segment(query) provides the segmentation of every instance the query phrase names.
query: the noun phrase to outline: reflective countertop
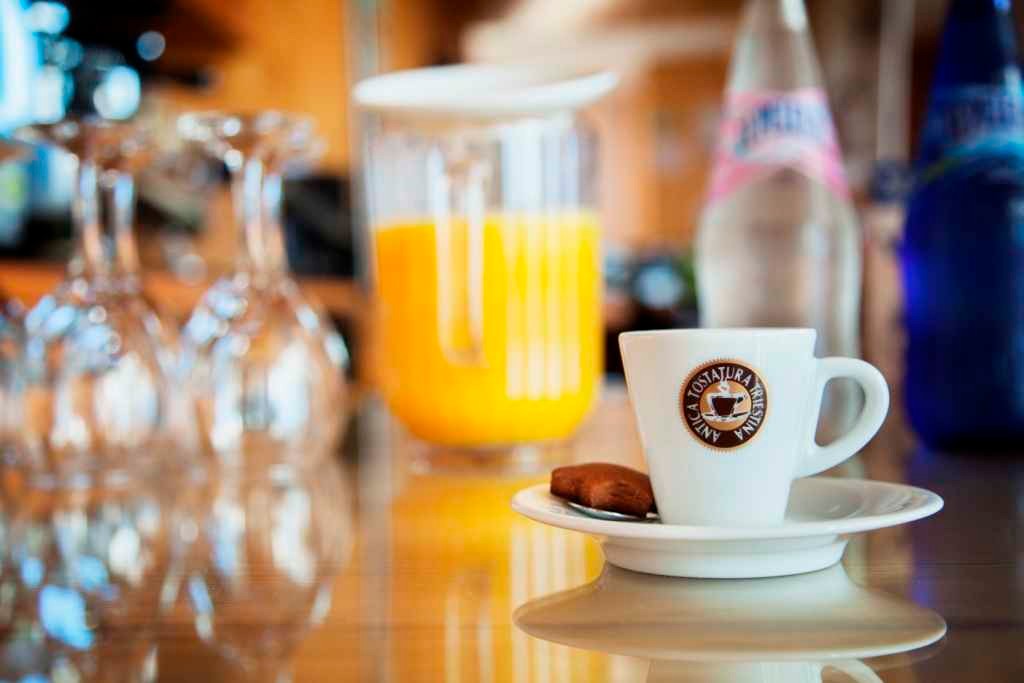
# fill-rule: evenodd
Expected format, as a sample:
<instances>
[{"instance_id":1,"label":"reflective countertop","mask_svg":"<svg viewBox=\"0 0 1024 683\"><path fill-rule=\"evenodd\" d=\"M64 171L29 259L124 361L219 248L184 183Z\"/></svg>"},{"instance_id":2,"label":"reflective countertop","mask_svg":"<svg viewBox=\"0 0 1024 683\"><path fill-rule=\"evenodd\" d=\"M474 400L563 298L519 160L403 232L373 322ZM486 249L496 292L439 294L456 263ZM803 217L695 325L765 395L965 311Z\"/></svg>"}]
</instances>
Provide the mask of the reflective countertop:
<instances>
[{"instance_id":1,"label":"reflective countertop","mask_svg":"<svg viewBox=\"0 0 1024 683\"><path fill-rule=\"evenodd\" d=\"M907 483L933 490L945 499L945 509L929 519L852 537L841 564L820 572L776 579L699 581L636 574L605 565L597 541L580 534L544 526L513 513L508 504L516 490L545 480L552 465L563 462L608 461L643 467L625 389L612 383L577 440L560 452L528 457L472 459L452 453L426 452L404 437L377 402L364 400L350 429L344 454L335 465L347 491L300 500L281 496L265 505L292 505L302 520L351 521L327 529L352 529L351 554L333 571L330 609L312 618L262 628L279 610L274 598L247 607L231 625L258 647L274 648L289 627L297 633L281 651L290 657L295 681L710 681L792 683L831 681L1010 682L1024 679L1024 458L941 454L919 451L901 424L898 411L864 452L826 474ZM159 626L160 681L228 681L269 678L207 647L198 639L194 587L187 583ZM255 583L272 580L257 557L240 569ZM232 586L227 584L220 595L230 603ZM274 542L287 544L287 529Z\"/></svg>"}]
</instances>

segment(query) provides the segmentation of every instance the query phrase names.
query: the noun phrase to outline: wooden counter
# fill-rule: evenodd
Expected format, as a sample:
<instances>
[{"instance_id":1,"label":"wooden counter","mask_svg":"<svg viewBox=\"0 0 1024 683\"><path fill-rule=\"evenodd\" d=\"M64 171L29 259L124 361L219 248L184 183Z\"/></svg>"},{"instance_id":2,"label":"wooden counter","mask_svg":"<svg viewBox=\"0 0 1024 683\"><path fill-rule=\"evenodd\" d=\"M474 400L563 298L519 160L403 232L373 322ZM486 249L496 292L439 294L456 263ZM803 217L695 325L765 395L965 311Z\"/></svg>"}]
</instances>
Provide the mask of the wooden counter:
<instances>
[{"instance_id":1,"label":"wooden counter","mask_svg":"<svg viewBox=\"0 0 1024 683\"><path fill-rule=\"evenodd\" d=\"M0 291L4 296L16 298L29 307L42 296L51 291L60 281L64 273L64 266L20 261L0 261ZM208 287L212 284L212 280L195 283L188 283L166 272L146 272L144 279L144 287L150 298L166 312L180 320L184 320ZM360 287L350 281L330 278L304 278L299 281L303 291L326 307L333 314L342 318L358 318L366 308L366 297Z\"/></svg>"}]
</instances>

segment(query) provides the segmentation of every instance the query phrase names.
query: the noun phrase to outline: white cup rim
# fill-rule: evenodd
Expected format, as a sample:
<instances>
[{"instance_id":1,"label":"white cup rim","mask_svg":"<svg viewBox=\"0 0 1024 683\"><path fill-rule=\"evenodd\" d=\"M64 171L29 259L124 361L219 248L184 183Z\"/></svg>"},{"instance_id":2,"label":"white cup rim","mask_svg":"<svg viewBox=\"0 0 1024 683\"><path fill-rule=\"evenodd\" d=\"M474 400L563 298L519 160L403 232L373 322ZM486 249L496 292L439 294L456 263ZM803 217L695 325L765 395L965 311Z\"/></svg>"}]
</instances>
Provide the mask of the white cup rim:
<instances>
[{"instance_id":1,"label":"white cup rim","mask_svg":"<svg viewBox=\"0 0 1024 683\"><path fill-rule=\"evenodd\" d=\"M814 335L816 331L812 328L752 327L743 328L699 328L644 330L622 332L618 335L620 339L632 339L649 337L684 336L736 336L743 335L766 336L801 336Z\"/></svg>"}]
</instances>

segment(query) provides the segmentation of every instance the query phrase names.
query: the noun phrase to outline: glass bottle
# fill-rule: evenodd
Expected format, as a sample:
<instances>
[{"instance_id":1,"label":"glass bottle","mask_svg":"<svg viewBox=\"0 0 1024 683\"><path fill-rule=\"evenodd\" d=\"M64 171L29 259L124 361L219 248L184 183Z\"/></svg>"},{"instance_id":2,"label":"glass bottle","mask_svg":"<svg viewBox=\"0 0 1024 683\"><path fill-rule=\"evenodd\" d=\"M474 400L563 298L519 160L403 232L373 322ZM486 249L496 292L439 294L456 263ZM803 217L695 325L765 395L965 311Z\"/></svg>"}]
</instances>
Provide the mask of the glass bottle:
<instances>
[{"instance_id":1,"label":"glass bottle","mask_svg":"<svg viewBox=\"0 0 1024 683\"><path fill-rule=\"evenodd\" d=\"M711 327L809 327L818 330L817 355L856 357L859 353L858 327L861 277L861 234L848 190L835 131L809 30L803 0L748 0L733 56L723 118L709 191L696 239L697 279L701 325ZM831 382L822 409L819 437L826 441L846 430L861 405L855 385Z\"/></svg>"},{"instance_id":2,"label":"glass bottle","mask_svg":"<svg viewBox=\"0 0 1024 683\"><path fill-rule=\"evenodd\" d=\"M954 0L949 9L919 146L914 185L908 207L902 253L907 329L905 401L911 425L926 444L940 449L1003 447L1024 435L1024 345L1024 239L1024 93L1015 24L1009 0Z\"/></svg>"}]
</instances>

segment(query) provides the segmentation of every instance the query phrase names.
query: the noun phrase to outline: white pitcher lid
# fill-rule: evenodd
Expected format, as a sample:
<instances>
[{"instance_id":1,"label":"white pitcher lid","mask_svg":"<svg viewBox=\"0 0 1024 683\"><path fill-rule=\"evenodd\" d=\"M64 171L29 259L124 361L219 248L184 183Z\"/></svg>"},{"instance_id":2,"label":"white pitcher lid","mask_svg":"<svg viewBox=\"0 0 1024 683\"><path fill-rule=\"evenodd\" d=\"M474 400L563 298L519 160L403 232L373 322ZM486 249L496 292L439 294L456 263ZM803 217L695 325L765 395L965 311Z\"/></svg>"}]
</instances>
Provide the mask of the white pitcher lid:
<instances>
[{"instance_id":1,"label":"white pitcher lid","mask_svg":"<svg viewBox=\"0 0 1024 683\"><path fill-rule=\"evenodd\" d=\"M456 65L399 71L363 80L353 88L354 101L362 108L370 111L410 116L477 118L493 118L538 115L578 109L596 101L611 91L618 84L618 75L609 71L581 71L570 67L487 65Z\"/></svg>"}]
</instances>

